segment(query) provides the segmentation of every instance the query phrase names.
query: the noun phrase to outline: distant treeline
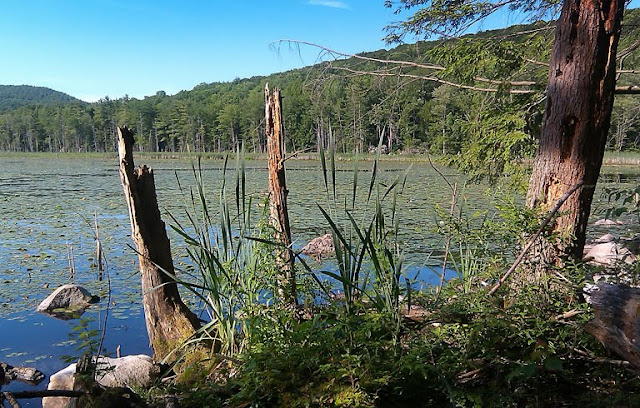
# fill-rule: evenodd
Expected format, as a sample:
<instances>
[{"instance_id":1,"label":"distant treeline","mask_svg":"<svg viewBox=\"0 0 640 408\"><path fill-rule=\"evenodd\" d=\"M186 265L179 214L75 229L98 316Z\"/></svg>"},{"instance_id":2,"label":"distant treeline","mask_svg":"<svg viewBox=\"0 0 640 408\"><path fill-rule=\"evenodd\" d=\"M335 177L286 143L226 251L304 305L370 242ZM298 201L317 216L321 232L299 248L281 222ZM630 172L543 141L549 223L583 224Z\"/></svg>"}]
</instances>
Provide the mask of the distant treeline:
<instances>
[{"instance_id":1,"label":"distant treeline","mask_svg":"<svg viewBox=\"0 0 640 408\"><path fill-rule=\"evenodd\" d=\"M466 37L456 42L457 48L448 48L451 42L426 42L363 54L368 58L436 63L448 67L438 76L452 83L465 84L480 76L496 81L504 77L536 81L528 94L511 94L507 85L492 93L457 87L418 77L431 75L414 66L402 66L369 60L348 59L287 72L224 83L203 84L169 97L163 91L142 100L126 97L114 100L107 98L91 104L65 99L53 105L43 99L37 104L32 95L23 96L30 102L23 107L18 93L5 101L0 91L0 151L101 152L115 150L116 130L118 125L127 125L135 132L137 150L146 151L181 151L204 152L236 150L242 144L247 151L265 152L264 118L264 87L267 82L282 89L285 124L289 151L308 149L315 150L320 142L326 147L332 141L339 152L367 152L382 139L388 151L429 151L463 157L497 154L506 162L532 154L544 107L544 89L548 67L530 60L547 61L550 41L553 35L552 24L540 23L532 26L517 26ZM640 142L640 106L635 96L619 96L616 101L609 147L616 150L636 149ZM640 14L631 9L625 18L626 25L621 50L638 39ZM633 67L637 58L632 55L625 58L625 68ZM44 97L48 92L33 88L33 92ZM467 56L482 54L482 61ZM373 70L378 74L362 74Z\"/></svg>"}]
</instances>

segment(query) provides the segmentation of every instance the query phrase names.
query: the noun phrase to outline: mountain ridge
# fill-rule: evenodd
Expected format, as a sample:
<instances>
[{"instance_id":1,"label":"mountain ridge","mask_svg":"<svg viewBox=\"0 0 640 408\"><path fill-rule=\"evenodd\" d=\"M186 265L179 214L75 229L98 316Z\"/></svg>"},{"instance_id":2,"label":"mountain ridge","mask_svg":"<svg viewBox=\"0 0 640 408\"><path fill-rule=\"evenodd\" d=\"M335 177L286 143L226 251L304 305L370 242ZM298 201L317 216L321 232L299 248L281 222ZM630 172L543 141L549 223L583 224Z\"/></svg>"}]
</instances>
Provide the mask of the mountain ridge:
<instances>
[{"instance_id":1,"label":"mountain ridge","mask_svg":"<svg viewBox=\"0 0 640 408\"><path fill-rule=\"evenodd\" d=\"M0 111L9 111L23 106L36 105L50 105L83 104L88 104L86 102L60 91L46 87L30 85L0 85Z\"/></svg>"}]
</instances>

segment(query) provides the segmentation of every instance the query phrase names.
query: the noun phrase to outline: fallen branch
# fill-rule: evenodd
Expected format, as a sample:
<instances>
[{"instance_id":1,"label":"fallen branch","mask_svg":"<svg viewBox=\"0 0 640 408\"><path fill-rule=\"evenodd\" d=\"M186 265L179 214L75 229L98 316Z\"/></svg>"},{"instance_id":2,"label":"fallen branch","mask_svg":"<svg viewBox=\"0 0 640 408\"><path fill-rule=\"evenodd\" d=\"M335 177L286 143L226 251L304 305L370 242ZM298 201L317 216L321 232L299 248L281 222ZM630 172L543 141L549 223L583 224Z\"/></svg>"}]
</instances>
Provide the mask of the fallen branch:
<instances>
[{"instance_id":1,"label":"fallen branch","mask_svg":"<svg viewBox=\"0 0 640 408\"><path fill-rule=\"evenodd\" d=\"M574 310L569 311L559 315L555 316L554 320L559 321L568 319L582 313L581 311L573 309Z\"/></svg>"},{"instance_id":2,"label":"fallen branch","mask_svg":"<svg viewBox=\"0 0 640 408\"><path fill-rule=\"evenodd\" d=\"M9 393L16 399L28 399L50 397L80 397L87 393L83 391L67 390L35 390L33 391L18 391Z\"/></svg>"},{"instance_id":3,"label":"fallen branch","mask_svg":"<svg viewBox=\"0 0 640 408\"><path fill-rule=\"evenodd\" d=\"M630 366L630 362L623 360L616 360L599 357L595 357L584 351L576 348L574 348L574 351L583 356L583 359L591 362L609 364L617 366L621 366L625 367Z\"/></svg>"},{"instance_id":4,"label":"fallen branch","mask_svg":"<svg viewBox=\"0 0 640 408\"><path fill-rule=\"evenodd\" d=\"M518 257L509 269L491 289L488 294L493 295L509 277L512 274L522 261L529 250L534 243L541 235L545 227L549 224L553 217L568 198L584 184L584 180L575 185L562 197L558 200L535 234L531 238L523 249Z\"/></svg>"},{"instance_id":5,"label":"fallen branch","mask_svg":"<svg viewBox=\"0 0 640 408\"><path fill-rule=\"evenodd\" d=\"M3 398L7 400L11 406L13 408L20 408L20 406L12 394L13 393L7 392L3 392L2 394Z\"/></svg>"}]
</instances>

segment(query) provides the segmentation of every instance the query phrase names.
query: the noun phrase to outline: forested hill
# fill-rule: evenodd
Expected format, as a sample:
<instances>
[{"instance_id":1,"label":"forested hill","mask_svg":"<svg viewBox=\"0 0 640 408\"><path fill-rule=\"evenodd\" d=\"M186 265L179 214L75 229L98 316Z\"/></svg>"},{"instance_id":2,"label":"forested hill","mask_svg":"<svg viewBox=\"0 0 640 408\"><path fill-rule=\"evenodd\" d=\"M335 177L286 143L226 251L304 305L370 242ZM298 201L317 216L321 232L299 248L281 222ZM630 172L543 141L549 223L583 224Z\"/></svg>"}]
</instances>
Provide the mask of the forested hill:
<instances>
[{"instance_id":1,"label":"forested hill","mask_svg":"<svg viewBox=\"0 0 640 408\"><path fill-rule=\"evenodd\" d=\"M358 58L349 58L324 52L325 57L333 55L336 59L297 70L223 83L202 84L172 96L162 91L141 100L132 98L104 99L92 104L70 103L42 106L26 105L0 113L0 150L19 151L113 151L117 126L126 124L134 131L138 149L148 151L189 151L203 152L236 150L241 144L249 151L263 152L265 148L264 125L264 85L282 88L285 126L289 151L317 148L319 142L326 147L331 143L342 153L363 152L377 145L381 137L388 151L432 152L445 155L474 171L488 164L487 171L498 174L511 164L533 153L542 115L549 57L553 38L553 23L541 22L484 32L454 40L407 44L391 49L365 53ZM620 150L640 147L640 105L634 95L618 95L616 99L609 148ZM637 84L640 80L635 73L639 69L640 11L627 10L623 26L623 34L619 48L624 72L619 84ZM0 106L30 100L41 105L50 100L44 88L22 87L0 87ZM75 101L71 97L48 90L64 101ZM1 95L11 90L16 97L4 99Z\"/></svg>"},{"instance_id":2,"label":"forested hill","mask_svg":"<svg viewBox=\"0 0 640 408\"><path fill-rule=\"evenodd\" d=\"M0 85L0 112L15 109L22 106L33 105L62 105L72 103L85 103L67 94L44 87L31 86L27 85Z\"/></svg>"}]
</instances>

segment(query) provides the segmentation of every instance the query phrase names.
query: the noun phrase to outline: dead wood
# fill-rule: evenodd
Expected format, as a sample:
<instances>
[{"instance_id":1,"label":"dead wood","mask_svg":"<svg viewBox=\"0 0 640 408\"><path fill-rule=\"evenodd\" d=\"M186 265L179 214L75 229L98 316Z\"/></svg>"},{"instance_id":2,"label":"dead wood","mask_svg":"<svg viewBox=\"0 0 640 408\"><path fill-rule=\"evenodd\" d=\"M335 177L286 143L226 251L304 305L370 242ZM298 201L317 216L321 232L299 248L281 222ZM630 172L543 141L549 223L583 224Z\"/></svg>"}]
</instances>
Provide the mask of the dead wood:
<instances>
[{"instance_id":1,"label":"dead wood","mask_svg":"<svg viewBox=\"0 0 640 408\"><path fill-rule=\"evenodd\" d=\"M295 258L291 246L291 233L287 203L288 190L286 184L284 149L285 144L284 135L284 128L282 112L282 98L279 88L274 88L272 95L267 84L265 88L265 125L267 140L269 180L270 216L271 224L275 230L276 240L280 246L276 251L280 271L278 292L281 299L286 303L293 305L297 305L295 276L293 266Z\"/></svg>"},{"instance_id":2,"label":"dead wood","mask_svg":"<svg viewBox=\"0 0 640 408\"><path fill-rule=\"evenodd\" d=\"M143 296L143 304L148 335L155 357L161 359L182 342L193 334L200 326L198 319L186 306L182 301L174 278L175 274L170 245L165 226L161 218L157 201L153 171L146 166L134 167L132 148L134 141L132 133L124 126L118 129L118 146L120 165L120 175L129 212L133 238L138 254Z\"/></svg>"},{"instance_id":3,"label":"dead wood","mask_svg":"<svg viewBox=\"0 0 640 408\"><path fill-rule=\"evenodd\" d=\"M65 390L34 390L32 391L18 391L9 393L16 399L31 399L35 398L56 397L80 397L86 393L85 391Z\"/></svg>"},{"instance_id":4,"label":"dead wood","mask_svg":"<svg viewBox=\"0 0 640 408\"><path fill-rule=\"evenodd\" d=\"M11 406L13 408L20 408L20 406L12 394L13 393L7 392L3 392L2 394L3 398L7 400Z\"/></svg>"}]
</instances>

